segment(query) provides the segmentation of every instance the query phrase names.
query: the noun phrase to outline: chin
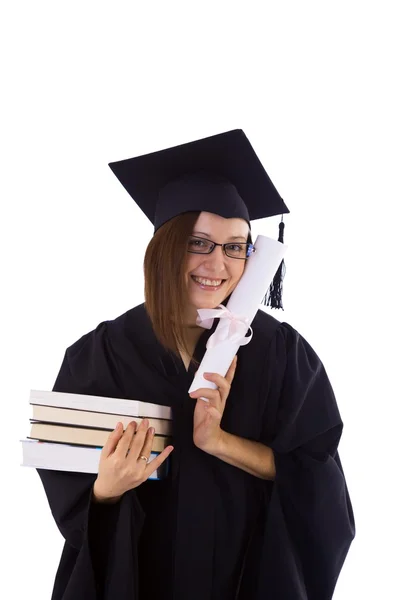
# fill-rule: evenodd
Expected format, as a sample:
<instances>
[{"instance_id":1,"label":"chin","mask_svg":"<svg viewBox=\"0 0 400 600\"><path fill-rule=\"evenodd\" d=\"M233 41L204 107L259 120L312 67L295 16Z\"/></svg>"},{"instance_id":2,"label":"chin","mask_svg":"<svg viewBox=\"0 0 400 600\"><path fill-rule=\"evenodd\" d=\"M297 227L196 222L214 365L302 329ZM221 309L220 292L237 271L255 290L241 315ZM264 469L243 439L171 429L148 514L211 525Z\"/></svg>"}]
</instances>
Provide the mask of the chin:
<instances>
[{"instance_id":1,"label":"chin","mask_svg":"<svg viewBox=\"0 0 400 600\"><path fill-rule=\"evenodd\" d=\"M192 304L196 309L215 308L223 302L227 296L225 295L219 296L211 296L208 298L192 298L191 301Z\"/></svg>"}]
</instances>

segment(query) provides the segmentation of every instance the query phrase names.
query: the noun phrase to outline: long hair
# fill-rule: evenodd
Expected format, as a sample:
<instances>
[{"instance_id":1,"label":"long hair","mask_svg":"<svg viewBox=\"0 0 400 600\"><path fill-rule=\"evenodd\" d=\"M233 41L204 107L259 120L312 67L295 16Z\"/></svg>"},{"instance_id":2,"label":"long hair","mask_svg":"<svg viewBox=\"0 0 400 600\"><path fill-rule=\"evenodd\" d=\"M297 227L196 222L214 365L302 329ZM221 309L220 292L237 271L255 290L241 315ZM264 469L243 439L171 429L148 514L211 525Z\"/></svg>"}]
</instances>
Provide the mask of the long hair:
<instances>
[{"instance_id":1,"label":"long hair","mask_svg":"<svg viewBox=\"0 0 400 600\"><path fill-rule=\"evenodd\" d=\"M160 227L154 235L147 248L144 260L145 306L153 327L156 336L162 345L179 356L179 350L189 352L185 342L184 331L184 319L187 308L188 295L185 277L185 269L187 262L187 239L192 233L200 212L188 212L177 216Z\"/></svg>"}]
</instances>

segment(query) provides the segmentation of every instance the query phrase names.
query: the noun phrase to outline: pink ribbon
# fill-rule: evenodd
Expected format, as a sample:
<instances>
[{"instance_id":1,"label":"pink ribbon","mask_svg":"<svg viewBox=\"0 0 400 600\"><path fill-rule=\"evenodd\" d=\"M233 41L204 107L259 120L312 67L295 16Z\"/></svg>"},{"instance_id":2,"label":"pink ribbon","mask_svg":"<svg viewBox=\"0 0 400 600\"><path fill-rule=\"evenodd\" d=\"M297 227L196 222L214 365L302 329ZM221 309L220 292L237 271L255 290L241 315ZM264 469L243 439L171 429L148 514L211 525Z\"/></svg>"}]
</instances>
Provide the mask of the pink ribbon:
<instances>
[{"instance_id":1,"label":"pink ribbon","mask_svg":"<svg viewBox=\"0 0 400 600\"><path fill-rule=\"evenodd\" d=\"M207 348L209 349L227 340L231 342L236 343L240 346L246 345L251 341L253 333L249 319L244 316L233 314L228 308L221 304L217 309L198 309L198 316L195 322L200 326L210 330L213 324L214 318L225 319L229 319L229 325L226 327L218 327L212 336L208 339ZM245 335L250 328L250 336Z\"/></svg>"}]
</instances>

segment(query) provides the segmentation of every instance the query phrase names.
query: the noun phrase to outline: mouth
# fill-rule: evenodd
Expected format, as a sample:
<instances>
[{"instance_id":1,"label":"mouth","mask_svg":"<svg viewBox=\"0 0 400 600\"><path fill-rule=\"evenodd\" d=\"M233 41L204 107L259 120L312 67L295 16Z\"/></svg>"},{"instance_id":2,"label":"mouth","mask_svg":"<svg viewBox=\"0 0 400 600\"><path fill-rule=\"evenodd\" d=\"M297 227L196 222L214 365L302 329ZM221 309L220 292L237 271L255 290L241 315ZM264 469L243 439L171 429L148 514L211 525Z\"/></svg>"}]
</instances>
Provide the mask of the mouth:
<instances>
[{"instance_id":1,"label":"mouth","mask_svg":"<svg viewBox=\"0 0 400 600\"><path fill-rule=\"evenodd\" d=\"M192 275L191 276L192 281L201 289L207 291L216 291L220 290L225 283L226 279L210 279L202 277L199 277Z\"/></svg>"}]
</instances>

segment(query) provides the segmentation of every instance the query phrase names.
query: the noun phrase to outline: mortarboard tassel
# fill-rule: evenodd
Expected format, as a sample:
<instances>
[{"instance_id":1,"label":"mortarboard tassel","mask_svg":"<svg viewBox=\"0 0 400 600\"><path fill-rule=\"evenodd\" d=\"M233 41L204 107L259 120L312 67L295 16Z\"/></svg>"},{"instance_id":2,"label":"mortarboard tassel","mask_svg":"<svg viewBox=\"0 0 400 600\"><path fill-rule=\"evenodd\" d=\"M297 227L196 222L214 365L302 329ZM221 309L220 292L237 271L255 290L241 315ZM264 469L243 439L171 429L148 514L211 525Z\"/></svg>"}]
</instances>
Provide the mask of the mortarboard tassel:
<instances>
[{"instance_id":1,"label":"mortarboard tassel","mask_svg":"<svg viewBox=\"0 0 400 600\"><path fill-rule=\"evenodd\" d=\"M271 308L283 309L282 301L283 283L283 279L286 272L286 268L283 259L277 271L269 288L262 301L265 306L271 306ZM282 243L284 242L284 229L283 214L279 226L279 234L278 241Z\"/></svg>"}]
</instances>

